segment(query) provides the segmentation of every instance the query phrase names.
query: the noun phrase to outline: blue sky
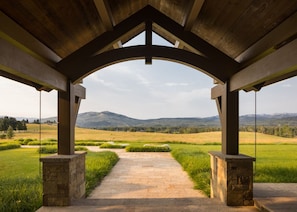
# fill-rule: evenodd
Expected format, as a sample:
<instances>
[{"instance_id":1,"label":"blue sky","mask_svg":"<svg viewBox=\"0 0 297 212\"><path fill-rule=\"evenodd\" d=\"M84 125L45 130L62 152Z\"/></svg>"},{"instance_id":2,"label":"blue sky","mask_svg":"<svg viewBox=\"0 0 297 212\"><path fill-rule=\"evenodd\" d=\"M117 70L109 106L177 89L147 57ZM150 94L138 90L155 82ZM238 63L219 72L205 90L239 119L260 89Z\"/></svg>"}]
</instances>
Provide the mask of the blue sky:
<instances>
[{"instance_id":1,"label":"blue sky","mask_svg":"<svg viewBox=\"0 0 297 212\"><path fill-rule=\"evenodd\" d=\"M87 88L86 99L82 101L79 113L91 111L109 111L129 116L135 118L143 119L167 117L205 117L217 115L217 111L215 101L210 99L210 95L211 89L214 85L212 79L206 75L196 70L181 64L166 61L154 60L152 65L145 65L143 60L138 60L115 64L105 68L90 75L83 80L83 86ZM6 115L16 117L39 117L39 92L33 88L4 78L0 77L0 115ZM259 114L288 113L297 113L297 77L289 79L263 88L257 94L257 111ZM43 118L57 116L57 91L50 92L41 92L41 109ZM254 113L254 92L248 92L240 91L240 113L241 115ZM143 34L128 42L127 45L133 45L145 43ZM153 44L170 45L155 35L153 37Z\"/></svg>"}]
</instances>

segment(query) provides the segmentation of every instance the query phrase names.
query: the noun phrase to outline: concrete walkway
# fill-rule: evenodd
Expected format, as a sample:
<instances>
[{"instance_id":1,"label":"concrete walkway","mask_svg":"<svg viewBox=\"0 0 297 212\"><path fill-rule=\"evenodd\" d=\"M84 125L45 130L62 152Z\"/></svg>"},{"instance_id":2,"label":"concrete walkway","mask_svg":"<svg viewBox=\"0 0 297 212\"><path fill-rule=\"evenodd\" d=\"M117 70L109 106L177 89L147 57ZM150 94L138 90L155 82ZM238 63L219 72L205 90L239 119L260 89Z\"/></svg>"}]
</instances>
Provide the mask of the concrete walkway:
<instances>
[{"instance_id":1,"label":"concrete walkway","mask_svg":"<svg viewBox=\"0 0 297 212\"><path fill-rule=\"evenodd\" d=\"M241 212L254 211L259 211L254 207L229 207L218 201L207 197L199 191L193 189L193 183L189 178L186 172L183 171L181 166L172 157L170 153L128 153L123 150L115 150L121 159L112 170L112 171L90 195L88 198L74 202L72 206L66 207L42 207L37 212L60 211L128 211L135 212L162 211L178 212L183 211L199 211L222 212L226 211L230 212L235 211Z\"/></svg>"},{"instance_id":2,"label":"concrete walkway","mask_svg":"<svg viewBox=\"0 0 297 212\"><path fill-rule=\"evenodd\" d=\"M284 212L296 212L297 210L297 184L295 183L254 183L254 197L255 205L263 211Z\"/></svg>"}]
</instances>

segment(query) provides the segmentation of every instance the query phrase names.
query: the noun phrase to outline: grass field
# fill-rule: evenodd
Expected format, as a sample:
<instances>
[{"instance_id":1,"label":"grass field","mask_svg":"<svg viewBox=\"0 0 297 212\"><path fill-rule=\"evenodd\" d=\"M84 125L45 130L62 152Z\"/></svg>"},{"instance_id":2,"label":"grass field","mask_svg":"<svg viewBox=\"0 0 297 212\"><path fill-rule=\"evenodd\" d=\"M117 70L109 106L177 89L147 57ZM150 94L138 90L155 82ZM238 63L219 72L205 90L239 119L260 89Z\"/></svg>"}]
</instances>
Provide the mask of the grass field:
<instances>
[{"instance_id":1,"label":"grass field","mask_svg":"<svg viewBox=\"0 0 297 212\"><path fill-rule=\"evenodd\" d=\"M75 137L76 140L104 140L108 141L151 142L177 142L196 143L200 144L211 143L215 143L220 142L221 138L221 132L210 132L190 134L175 134L157 133L137 132L133 133L129 132L124 132L108 131L80 128L76 128L76 132ZM267 143L271 144L286 143L297 144L297 138L285 138L257 133L257 143ZM35 124L27 124L28 130L25 132L19 132L15 133L14 139L25 138L39 139L39 125ZM41 130L41 140L50 139L57 139L57 126L53 125L43 124ZM254 143L255 134L252 132L239 132L239 141L241 144L248 143ZM6 140L0 140L1 142Z\"/></svg>"}]
</instances>

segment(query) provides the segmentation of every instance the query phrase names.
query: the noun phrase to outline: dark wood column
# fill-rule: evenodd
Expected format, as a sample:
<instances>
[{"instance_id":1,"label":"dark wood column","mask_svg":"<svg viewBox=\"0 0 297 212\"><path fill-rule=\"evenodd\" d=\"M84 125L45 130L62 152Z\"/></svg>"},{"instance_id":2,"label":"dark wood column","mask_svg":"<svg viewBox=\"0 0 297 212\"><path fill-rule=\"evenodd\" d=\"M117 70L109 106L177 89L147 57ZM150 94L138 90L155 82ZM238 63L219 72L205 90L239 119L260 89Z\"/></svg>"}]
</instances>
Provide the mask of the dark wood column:
<instances>
[{"instance_id":1,"label":"dark wood column","mask_svg":"<svg viewBox=\"0 0 297 212\"><path fill-rule=\"evenodd\" d=\"M80 101L83 98L85 98L85 88L79 85L73 85L70 81L67 84L67 92L62 91L58 91L58 155L70 155L74 154L75 128L76 119L78 112Z\"/></svg>"},{"instance_id":2,"label":"dark wood column","mask_svg":"<svg viewBox=\"0 0 297 212\"><path fill-rule=\"evenodd\" d=\"M229 85L229 81L223 85L218 85L212 89L212 99L215 99L217 104L218 109L221 123L222 133L222 153L228 155L239 155L239 141L238 137L239 125L239 98L238 91L234 91L230 92Z\"/></svg>"}]
</instances>

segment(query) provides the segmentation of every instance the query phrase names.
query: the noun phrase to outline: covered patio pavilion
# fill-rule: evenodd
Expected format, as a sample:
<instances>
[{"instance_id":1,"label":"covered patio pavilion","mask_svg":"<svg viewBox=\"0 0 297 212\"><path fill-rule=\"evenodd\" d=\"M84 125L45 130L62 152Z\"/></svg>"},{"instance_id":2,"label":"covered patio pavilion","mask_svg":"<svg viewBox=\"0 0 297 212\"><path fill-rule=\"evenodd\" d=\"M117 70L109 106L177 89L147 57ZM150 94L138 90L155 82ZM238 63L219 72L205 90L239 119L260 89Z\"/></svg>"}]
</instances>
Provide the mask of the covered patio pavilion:
<instances>
[{"instance_id":1,"label":"covered patio pavilion","mask_svg":"<svg viewBox=\"0 0 297 212\"><path fill-rule=\"evenodd\" d=\"M73 1L46 0L0 1L0 20L1 24L0 43L1 48L0 59L0 75L34 87L38 90L50 91L54 89L58 91L58 156L42 158L43 164L44 188L43 205L48 206L71 205L72 200L83 197L85 193L85 155L74 153L74 129L80 101L85 98L86 89L82 86L84 77L111 64L129 60L143 59L145 64L152 64L154 59L170 60L190 66L212 77L215 83L210 97L216 101L222 128L222 147L220 152L211 152L212 177L211 182L212 197L218 198L227 205L253 205L253 158L239 153L238 129L239 121L238 109L239 105L238 94L239 90L258 91L263 87L297 75L297 1L287 0L278 1L264 0L223 0L219 1L209 0L80 0ZM143 31L146 36L145 45L122 48L124 44ZM174 48L152 45L152 31L174 44Z\"/></svg>"}]
</instances>

